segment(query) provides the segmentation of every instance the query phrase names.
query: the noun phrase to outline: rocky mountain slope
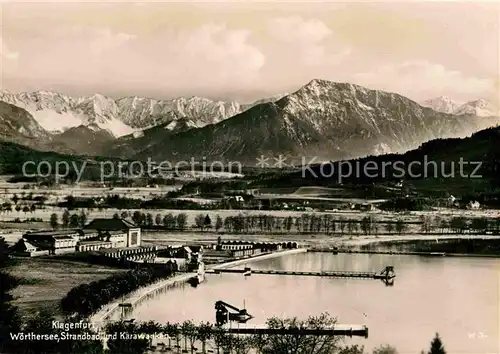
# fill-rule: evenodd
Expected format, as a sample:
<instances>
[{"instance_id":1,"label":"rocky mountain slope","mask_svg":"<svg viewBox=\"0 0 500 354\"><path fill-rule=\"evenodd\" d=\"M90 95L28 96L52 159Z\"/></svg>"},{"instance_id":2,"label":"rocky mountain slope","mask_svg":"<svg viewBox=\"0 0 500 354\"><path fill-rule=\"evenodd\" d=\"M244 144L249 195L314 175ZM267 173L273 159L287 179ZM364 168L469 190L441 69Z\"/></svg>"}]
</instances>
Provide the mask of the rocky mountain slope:
<instances>
[{"instance_id":1,"label":"rocky mountain slope","mask_svg":"<svg viewBox=\"0 0 500 354\"><path fill-rule=\"evenodd\" d=\"M259 104L231 118L216 124L175 134L165 133L136 145L132 142L110 151L114 154L159 160L179 161L206 156L209 161L235 161L255 165L257 157L264 155L277 157L281 154L287 157L287 162L301 162L303 157L310 158L315 157L319 160L342 159L393 152L399 152L418 147L422 142L438 138L467 136L476 131L498 124L498 119L458 116L436 112L398 94L366 89L360 86L344 83L336 83L323 80L313 80L307 85L275 102Z\"/></svg>"},{"instance_id":2,"label":"rocky mountain slope","mask_svg":"<svg viewBox=\"0 0 500 354\"><path fill-rule=\"evenodd\" d=\"M76 127L72 127L61 133L49 132L42 127L33 116L27 110L5 102L0 101L0 141L11 142L23 145L41 151L52 151L67 154L72 154L95 155L101 154L105 143L107 143L115 139L108 131L100 128L97 124L81 125Z\"/></svg>"},{"instance_id":3,"label":"rocky mountain slope","mask_svg":"<svg viewBox=\"0 0 500 354\"><path fill-rule=\"evenodd\" d=\"M117 100L98 94L86 97L74 97L47 91L15 94L0 90L0 102L4 101L0 135L4 140L35 147L40 150L74 154L115 156L181 160L206 156L211 160L236 161L254 164L260 155L276 156L285 155L289 161L300 162L302 156L327 160L403 151L417 146L424 141L436 138L460 137L497 124L498 118L489 118L495 107L485 101L474 101L461 105L445 97L427 101L423 104L434 109L425 108L400 95L367 89L356 85L336 83L322 80L314 80L294 93L266 98L250 104L216 101L198 97L157 100L146 98L128 97ZM451 113L455 115L439 113L434 110Z\"/></svg>"},{"instance_id":4,"label":"rocky mountain slope","mask_svg":"<svg viewBox=\"0 0 500 354\"><path fill-rule=\"evenodd\" d=\"M182 119L181 126L187 122L191 128L198 128L210 124L214 124L233 116L259 103L274 101L284 95L280 95L248 104L243 104L233 101L214 101L203 97L177 98L169 100L160 100L138 97L127 97L115 100L97 93L88 97L73 97L59 93L46 91L15 93L0 89L0 100L18 106L30 112L42 127L49 132L60 133L68 129L80 126L94 125L103 130L107 131L116 137L128 135L137 130L145 129ZM170 130L177 130L175 123L170 126Z\"/></svg>"},{"instance_id":5,"label":"rocky mountain slope","mask_svg":"<svg viewBox=\"0 0 500 354\"><path fill-rule=\"evenodd\" d=\"M146 98L132 97L126 97L116 101L119 111L120 119L125 123L134 128L147 128L176 120L182 118L193 121L193 127L201 127L210 124L214 124L242 112L242 106L237 102L232 101L228 102L218 101L213 101L209 99L200 97L180 98L169 100L158 100Z\"/></svg>"},{"instance_id":6,"label":"rocky mountain slope","mask_svg":"<svg viewBox=\"0 0 500 354\"><path fill-rule=\"evenodd\" d=\"M252 187L269 188L312 186L339 187L340 182L344 187L355 186L351 194L365 193L364 197L373 198L386 198L390 196L400 197L400 188L384 188L394 186L402 180L415 192L420 195L441 197L445 198L450 195L461 196L469 194L475 194L474 199L486 203L496 203L498 208L500 201L500 138L500 126L479 131L468 138L442 139L432 140L423 144L418 148L402 154L390 154L347 161L336 162L322 166L318 165L309 166L305 169L285 174L281 173L267 174L264 178L255 180ZM359 166L360 174L345 174L346 166ZM427 166L425 161L434 161L437 167ZM458 165L464 162L462 170L458 171ZM449 174L454 168L455 174ZM368 189L360 187L364 184ZM364 167L372 166L369 170Z\"/></svg>"},{"instance_id":7,"label":"rocky mountain slope","mask_svg":"<svg viewBox=\"0 0 500 354\"><path fill-rule=\"evenodd\" d=\"M65 153L86 154L102 154L106 142L111 144L116 137L128 136L123 141L128 141L132 137L138 138L145 137L141 140L134 140L135 145L148 140L162 132L181 132L219 122L241 112L254 104L245 105L235 102L213 101L202 97L180 98L169 100L157 100L146 98L128 97L117 100L98 94L87 97L75 97L48 91L39 91L28 93L11 93L5 90L0 90L0 101L14 105L22 109L32 118L30 124L37 127L39 136L44 138L37 142L41 150L51 150ZM14 135L20 135L14 139L11 132L8 132L10 125L6 123L4 127L0 126L0 137L4 135L4 140L13 141L23 144L30 144L25 136L16 131ZM271 101L277 98L270 98L265 101Z\"/></svg>"},{"instance_id":8,"label":"rocky mountain slope","mask_svg":"<svg viewBox=\"0 0 500 354\"><path fill-rule=\"evenodd\" d=\"M38 139L42 140L50 138L50 134L42 128L29 112L14 105L1 101L0 102L0 136L5 140L10 140L16 142L23 143L23 140L31 140L35 141Z\"/></svg>"}]
</instances>

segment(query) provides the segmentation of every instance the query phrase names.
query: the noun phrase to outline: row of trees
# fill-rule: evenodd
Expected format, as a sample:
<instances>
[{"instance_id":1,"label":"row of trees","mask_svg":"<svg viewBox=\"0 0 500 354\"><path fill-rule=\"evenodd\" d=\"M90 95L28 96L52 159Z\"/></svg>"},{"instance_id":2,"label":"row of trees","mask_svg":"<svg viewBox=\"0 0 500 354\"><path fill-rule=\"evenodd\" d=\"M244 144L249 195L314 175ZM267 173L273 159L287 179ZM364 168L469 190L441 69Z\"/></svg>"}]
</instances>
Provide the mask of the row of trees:
<instances>
[{"instance_id":1,"label":"row of trees","mask_svg":"<svg viewBox=\"0 0 500 354\"><path fill-rule=\"evenodd\" d=\"M161 279L167 278L173 275L177 269L173 263L169 262L167 264L159 266L150 265L142 268L114 275L104 279L87 284L83 284L71 289L65 297L61 301L61 307L64 313L68 315L79 314L77 315L87 316L97 311L103 306L142 287L153 283Z\"/></svg>"},{"instance_id":2,"label":"row of trees","mask_svg":"<svg viewBox=\"0 0 500 354\"><path fill-rule=\"evenodd\" d=\"M468 218L461 216L454 217L448 220L438 216L434 217L426 216L421 216L420 220L421 224L421 232L426 233L431 233L435 232L440 233L471 233L483 234L487 231L498 232L500 231L500 218L490 219L486 217L472 218Z\"/></svg>"},{"instance_id":3,"label":"row of trees","mask_svg":"<svg viewBox=\"0 0 500 354\"><path fill-rule=\"evenodd\" d=\"M219 215L215 215L214 223L208 214L201 213L195 216L193 227L201 230L212 229L216 231L223 230L227 232L249 232L253 231L270 232L278 232L321 233L332 234L337 232L342 233L360 233L370 234L379 232L381 223L377 222L371 216L365 217L360 221L342 218L336 219L331 215L304 214L299 217L279 217L265 214L255 215L246 215L240 214L233 216L229 216L224 219ZM176 215L169 213L165 215L145 213L138 211L132 212L125 211L114 214L113 218L129 218L138 225L148 227L158 226L170 230L185 230L187 226L187 214L181 213ZM390 233L404 233L407 229L407 225L401 218L393 222L385 223L385 230Z\"/></svg>"},{"instance_id":4,"label":"row of trees","mask_svg":"<svg viewBox=\"0 0 500 354\"><path fill-rule=\"evenodd\" d=\"M152 345L151 337L160 334L169 339L165 349L180 353L195 352L197 343L201 343L201 353L207 353L207 346L212 347L217 354L223 353L246 354L253 352L261 354L304 354L308 353L321 354L365 354L366 352L363 346L355 345L345 346L339 337L327 335L313 336L300 331L307 328L322 329L335 325L336 319L325 313L318 316L310 316L307 320L303 321L296 318L282 319L275 317L268 319L266 323L268 328L280 330L289 329L295 332L290 334L274 334L239 336L230 334L219 327L203 322L198 325L189 320L179 324L175 323L160 324L153 321L139 323L117 322L106 325L107 334L115 334L117 339L112 339L107 342L111 352L129 354L146 352ZM441 338L436 334L427 353L432 354L446 354ZM372 354L398 354L397 349L389 345L383 345L372 350ZM126 340L119 339L121 333L137 334L143 337Z\"/></svg>"},{"instance_id":5,"label":"row of trees","mask_svg":"<svg viewBox=\"0 0 500 354\"><path fill-rule=\"evenodd\" d=\"M78 214L72 214L67 210L65 210L61 218L61 223L59 222L59 218L56 213L52 213L50 217L50 224L53 229L57 229L61 225L64 229L69 227L74 228L79 228L77 227L83 228L87 221L87 214L83 210Z\"/></svg>"},{"instance_id":6,"label":"row of trees","mask_svg":"<svg viewBox=\"0 0 500 354\"><path fill-rule=\"evenodd\" d=\"M282 217L264 214L254 215L246 215L240 214L223 218L216 214L214 222L208 214L201 213L195 216L194 223L191 227L203 230L209 229L222 230L226 232L283 232L341 234L363 234L368 235L384 233L391 234L402 234L409 231L409 223L400 218L393 221L382 222L377 220L372 216L365 216L360 220L348 219L327 214L318 215L314 214L303 214L299 216ZM412 232L433 233L471 233L483 234L487 231L500 232L500 218L490 219L485 217L477 218L456 217L445 219L441 217L420 216L420 230L416 229ZM138 211L130 212L125 210L120 213L114 213L113 218L131 219L135 223L143 227L161 227L168 230L185 230L189 228L187 213L174 214L170 213L163 215L159 213L155 214ZM87 215L83 210L78 214L72 214L67 210L63 213L61 223L59 223L58 214L53 213L50 218L51 228L64 227L83 227L87 220Z\"/></svg>"},{"instance_id":7,"label":"row of trees","mask_svg":"<svg viewBox=\"0 0 500 354\"><path fill-rule=\"evenodd\" d=\"M294 318L288 319L272 318L267 321L267 327L271 329L291 329L297 331L293 334L277 334L240 336L229 334L221 328L208 323L203 322L198 325L189 320L182 323L172 323L162 324L152 321L141 323L132 323L118 322L109 324L106 328L107 334L116 334L117 339L108 340L109 349L113 352L130 354L146 352L153 342L148 339L161 333L168 341L165 348L177 353L193 353L198 350L196 344L201 344L201 353L207 353L207 347L219 354L223 353L246 354L253 352L264 354L296 353L335 354L365 354L364 348L357 346L343 346L339 337L329 335L319 336L312 336L300 331L301 329L312 328L319 329L326 328L335 324L337 320L325 313L318 316L312 316L304 321ZM383 346L374 350L373 354L397 354L396 350L389 346ZM122 333L143 335L143 338L126 340L118 339Z\"/></svg>"},{"instance_id":8,"label":"row of trees","mask_svg":"<svg viewBox=\"0 0 500 354\"><path fill-rule=\"evenodd\" d=\"M11 212L14 210L17 212L21 212L27 213L36 211L37 207L36 204L26 205L16 204L13 208L11 203L7 202L3 202L5 203L2 203L0 208L0 212L7 212L5 213Z\"/></svg>"}]
</instances>

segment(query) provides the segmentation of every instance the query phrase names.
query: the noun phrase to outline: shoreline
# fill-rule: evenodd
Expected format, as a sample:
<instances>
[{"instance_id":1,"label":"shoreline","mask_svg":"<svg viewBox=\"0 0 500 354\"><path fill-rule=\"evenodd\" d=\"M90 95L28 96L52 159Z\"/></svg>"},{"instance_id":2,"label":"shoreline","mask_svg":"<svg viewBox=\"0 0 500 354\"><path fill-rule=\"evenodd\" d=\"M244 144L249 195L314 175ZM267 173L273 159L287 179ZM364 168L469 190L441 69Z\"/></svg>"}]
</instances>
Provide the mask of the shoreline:
<instances>
[{"instance_id":1,"label":"shoreline","mask_svg":"<svg viewBox=\"0 0 500 354\"><path fill-rule=\"evenodd\" d=\"M197 273L183 273L160 281L139 289L119 299L117 299L106 305L100 311L89 317L89 322L100 328L104 325L115 312L119 310L119 304L124 302L133 304L132 306L137 303L150 294L165 287L185 282L192 277L197 275Z\"/></svg>"},{"instance_id":2,"label":"shoreline","mask_svg":"<svg viewBox=\"0 0 500 354\"><path fill-rule=\"evenodd\" d=\"M194 272L189 273L183 273L139 289L132 293L114 301L104 306L100 311L89 317L90 322L98 324L105 324L114 313L119 310L119 304L123 302L129 303L133 306L152 293L166 287L185 282L198 274ZM362 238L351 239L347 237L335 240L334 243L354 247L369 244L396 241L402 241L423 240L421 241L435 240L436 237L425 235L414 236L404 235L399 236L383 237L365 236ZM305 253L311 245L295 249L281 251L253 256L224 263L206 266L206 270L217 269L223 269L233 267L255 261L280 257L292 254ZM500 236L492 236L476 235L472 236L454 235L446 237L439 237L440 240L465 239L500 239ZM485 256L469 254L447 254L447 256L454 257L476 257L499 258L500 256Z\"/></svg>"},{"instance_id":3,"label":"shoreline","mask_svg":"<svg viewBox=\"0 0 500 354\"><path fill-rule=\"evenodd\" d=\"M174 285L178 283L184 283L193 277L197 276L197 273L192 272L190 273L183 273L170 278L165 279L137 290L119 299L117 299L106 305L101 310L89 317L89 322L100 328L107 323L112 315L120 309L119 304L124 302L129 303L133 306L152 293L166 287ZM306 248L295 249L275 252L237 260L215 265L210 265L205 269L221 269L235 266L253 261L275 258L291 254L302 253L308 252Z\"/></svg>"}]
</instances>

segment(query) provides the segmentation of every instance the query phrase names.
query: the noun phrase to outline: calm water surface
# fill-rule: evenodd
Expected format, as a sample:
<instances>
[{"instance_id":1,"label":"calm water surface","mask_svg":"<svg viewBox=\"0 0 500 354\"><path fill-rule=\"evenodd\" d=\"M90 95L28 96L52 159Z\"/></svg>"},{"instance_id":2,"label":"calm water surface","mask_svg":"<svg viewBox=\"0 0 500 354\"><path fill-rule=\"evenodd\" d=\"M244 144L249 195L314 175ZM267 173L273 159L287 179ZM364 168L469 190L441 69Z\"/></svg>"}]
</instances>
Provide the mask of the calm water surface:
<instances>
[{"instance_id":1,"label":"calm water surface","mask_svg":"<svg viewBox=\"0 0 500 354\"><path fill-rule=\"evenodd\" d=\"M369 339L354 338L347 339L346 343L360 343L368 349L386 343L395 346L401 354L418 353L427 348L436 331L440 333L448 353L487 354L500 353L500 310L499 298L500 260L475 258L426 258L410 256L372 255L333 255L325 253L304 253L248 263L255 269L273 269L310 271L331 270L380 271L387 265L394 265L397 276L394 286L386 287L380 280L337 279L313 277L263 275L244 276L240 274L207 275L206 281L195 289L189 285L181 285L158 295L136 307L130 317L140 320L153 320L161 322L181 322L187 319L215 322L214 303L220 299L241 308L244 302L249 313L256 317L247 324L264 324L266 319L272 316L306 318L310 315L318 315L325 311L337 317L339 324L366 324L369 329Z\"/></svg>"}]
</instances>

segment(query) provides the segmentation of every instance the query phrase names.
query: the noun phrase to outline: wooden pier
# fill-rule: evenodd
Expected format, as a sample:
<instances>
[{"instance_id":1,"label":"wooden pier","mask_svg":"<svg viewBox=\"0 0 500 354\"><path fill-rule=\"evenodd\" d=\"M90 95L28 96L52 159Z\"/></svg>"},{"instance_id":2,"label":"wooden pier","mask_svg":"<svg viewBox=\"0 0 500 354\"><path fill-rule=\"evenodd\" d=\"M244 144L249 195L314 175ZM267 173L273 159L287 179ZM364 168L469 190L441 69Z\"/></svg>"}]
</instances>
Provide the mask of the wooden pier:
<instances>
[{"instance_id":1,"label":"wooden pier","mask_svg":"<svg viewBox=\"0 0 500 354\"><path fill-rule=\"evenodd\" d=\"M318 329L312 329L308 328L304 329L292 328L287 328L271 329L264 325L258 325L253 327L243 327L229 328L225 326L222 328L229 333L238 334L244 334L253 335L257 334L264 335L289 335L298 334L302 335L331 336L344 336L351 337L355 336L368 338L368 328L364 325L336 325L330 328Z\"/></svg>"},{"instance_id":2,"label":"wooden pier","mask_svg":"<svg viewBox=\"0 0 500 354\"><path fill-rule=\"evenodd\" d=\"M222 273L243 273L246 275L254 274L269 275L284 275L307 276L336 277L334 278L356 278L369 279L390 280L396 277L393 266L387 266L384 270L379 273L375 272L365 272L343 271L300 271L278 270L257 270L247 267L243 269L219 269L209 271L216 274Z\"/></svg>"}]
</instances>

